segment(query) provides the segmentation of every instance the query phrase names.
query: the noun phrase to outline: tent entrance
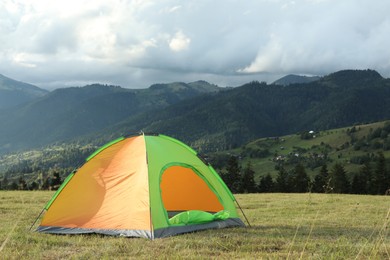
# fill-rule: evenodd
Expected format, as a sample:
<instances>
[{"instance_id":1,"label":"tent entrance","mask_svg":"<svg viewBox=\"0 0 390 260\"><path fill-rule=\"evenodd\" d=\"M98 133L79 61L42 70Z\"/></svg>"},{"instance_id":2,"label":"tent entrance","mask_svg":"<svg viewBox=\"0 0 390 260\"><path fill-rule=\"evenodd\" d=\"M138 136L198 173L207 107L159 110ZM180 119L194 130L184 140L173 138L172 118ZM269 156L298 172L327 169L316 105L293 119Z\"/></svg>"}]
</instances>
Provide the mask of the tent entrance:
<instances>
[{"instance_id":1,"label":"tent entrance","mask_svg":"<svg viewBox=\"0 0 390 260\"><path fill-rule=\"evenodd\" d=\"M196 170L189 166L180 166L176 165L168 168L163 172L160 185L162 201L166 211L167 211L167 217L169 218L183 211L195 210L213 213L223 210L224 208L217 196L205 181L197 174Z\"/></svg>"}]
</instances>

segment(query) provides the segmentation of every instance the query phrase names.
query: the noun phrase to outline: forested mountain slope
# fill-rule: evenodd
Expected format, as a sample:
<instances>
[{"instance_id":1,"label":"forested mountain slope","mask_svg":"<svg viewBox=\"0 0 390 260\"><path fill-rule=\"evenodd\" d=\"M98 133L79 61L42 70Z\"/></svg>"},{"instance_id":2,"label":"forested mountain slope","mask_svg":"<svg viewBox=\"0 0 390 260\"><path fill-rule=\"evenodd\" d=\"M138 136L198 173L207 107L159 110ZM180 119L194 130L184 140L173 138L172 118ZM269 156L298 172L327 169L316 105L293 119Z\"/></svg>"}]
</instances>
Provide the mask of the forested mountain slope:
<instances>
[{"instance_id":1,"label":"forested mountain slope","mask_svg":"<svg viewBox=\"0 0 390 260\"><path fill-rule=\"evenodd\" d=\"M279 136L307 130L323 130L361 123L372 122L390 119L390 80L382 78L377 72L371 70L359 71L348 70L334 73L324 77L317 81L301 84L294 84L286 86L276 85L267 85L266 83L252 82L236 88L179 102L168 107L151 112L142 113L128 118L116 126L108 128L98 134L100 139L109 134L116 136L141 130L148 132L158 132L174 136L203 151L211 151L222 150L236 147L256 138L271 136Z\"/></svg>"}]
</instances>

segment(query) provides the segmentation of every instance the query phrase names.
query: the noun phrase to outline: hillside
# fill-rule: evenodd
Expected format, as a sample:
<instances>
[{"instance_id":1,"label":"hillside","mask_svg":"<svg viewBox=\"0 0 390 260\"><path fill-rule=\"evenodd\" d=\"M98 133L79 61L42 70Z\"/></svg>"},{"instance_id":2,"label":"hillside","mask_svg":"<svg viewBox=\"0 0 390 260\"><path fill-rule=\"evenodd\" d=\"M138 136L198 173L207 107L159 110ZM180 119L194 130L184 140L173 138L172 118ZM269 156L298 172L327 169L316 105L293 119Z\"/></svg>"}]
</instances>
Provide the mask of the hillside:
<instances>
[{"instance_id":1,"label":"hillside","mask_svg":"<svg viewBox=\"0 0 390 260\"><path fill-rule=\"evenodd\" d=\"M46 145L57 142L62 142L83 135L101 130L108 126L113 125L130 116L136 114L154 109L161 109L185 99L206 93L219 91L219 87L200 81L191 83L156 84L147 89L126 89L116 86L111 86L96 84L83 87L75 87L55 90L42 97L32 101L11 111L0 111L0 120L6 125L0 129L0 152L10 151Z\"/></svg>"},{"instance_id":2,"label":"hillside","mask_svg":"<svg viewBox=\"0 0 390 260\"><path fill-rule=\"evenodd\" d=\"M320 171L321 167L325 164L331 166L338 163L344 166L350 180L361 169L364 164L374 162L380 151L384 153L385 158L390 158L390 121L386 121L368 124L352 126L348 127L315 132L310 130L291 135L275 137L260 138L238 148L209 154L209 159L213 166L223 172L231 155L240 158L240 163L243 167L250 162L256 174L256 180L259 181L261 177L269 174L275 178L281 166L288 170L292 170L298 163L302 164L312 180Z\"/></svg>"},{"instance_id":3,"label":"hillside","mask_svg":"<svg viewBox=\"0 0 390 260\"><path fill-rule=\"evenodd\" d=\"M255 180L258 184L260 179L269 173L275 179L281 165L288 171L292 170L298 163L302 164L312 180L319 173L322 166L326 164L330 167L338 163L344 166L350 181L362 168L364 164L369 163L374 164L379 152L383 152L386 159L390 157L390 121L383 121L370 124L358 125L341 128L315 132L307 131L291 135L255 139L239 148L204 154L207 159L220 174L224 173L230 157L234 156L240 159L239 163L243 169L250 163L255 173ZM89 145L73 144L62 144L54 146L50 146L37 150L32 150L21 153L13 153L0 156L0 183L6 176L8 184L17 183L21 176L30 184L34 182L41 185L54 172L58 172L64 178L74 169L81 165L89 155L99 147Z\"/></svg>"},{"instance_id":4,"label":"hillside","mask_svg":"<svg viewBox=\"0 0 390 260\"><path fill-rule=\"evenodd\" d=\"M10 108L18 105L32 100L38 97L45 95L48 91L39 88L33 85L18 81L12 79L4 76L5 75L0 74L0 109Z\"/></svg>"},{"instance_id":5,"label":"hillside","mask_svg":"<svg viewBox=\"0 0 390 260\"><path fill-rule=\"evenodd\" d=\"M348 126L356 124L386 120L390 118L390 80L384 78L374 70L344 70L327 75L316 81L300 84L293 84L286 86L253 82L235 88L223 89L203 81L188 83L156 84L147 89L134 90L96 84L86 87L59 89L6 113L0 111L0 120L5 124L0 130L0 152L12 151L65 142L100 145L118 136L141 131L162 133L178 138L202 152L209 152L236 148L254 139L270 136L280 136L297 133L309 129L317 131Z\"/></svg>"},{"instance_id":6,"label":"hillside","mask_svg":"<svg viewBox=\"0 0 390 260\"><path fill-rule=\"evenodd\" d=\"M288 86L272 85L257 82L253 82L215 94L193 98L153 112L142 113L126 119L119 124L108 128L96 135L84 137L89 141L98 138L103 138L110 133L117 136L143 129L146 132L158 132L173 136L191 145L202 152L206 152L230 149L244 144L254 139L269 136L280 136L295 133L309 129L316 130L323 130L341 127L361 123L390 119L390 80L382 78L376 71L365 70L367 71L342 71L331 74L318 81L302 84L296 84Z\"/></svg>"}]
</instances>

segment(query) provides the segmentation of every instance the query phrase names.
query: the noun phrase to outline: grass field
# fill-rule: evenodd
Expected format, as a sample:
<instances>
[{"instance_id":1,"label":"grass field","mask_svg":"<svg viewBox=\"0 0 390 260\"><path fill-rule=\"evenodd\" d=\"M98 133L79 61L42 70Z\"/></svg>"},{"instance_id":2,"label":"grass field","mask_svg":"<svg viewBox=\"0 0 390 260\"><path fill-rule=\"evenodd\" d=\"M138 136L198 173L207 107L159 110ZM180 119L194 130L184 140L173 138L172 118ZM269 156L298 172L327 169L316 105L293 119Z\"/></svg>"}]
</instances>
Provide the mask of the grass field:
<instances>
[{"instance_id":1,"label":"grass field","mask_svg":"<svg viewBox=\"0 0 390 260\"><path fill-rule=\"evenodd\" d=\"M114 237L95 235L51 235L28 231L31 225L45 204L54 193L44 192L0 191L0 259L61 259L65 258L80 259L127 259L131 258L142 259L176 259L181 258L204 259L214 258L231 259L390 259L390 237L389 233L390 203L390 196L369 196L326 194L249 194L236 196L251 224L252 228L235 228L204 231L151 241L146 239Z\"/></svg>"}]
</instances>

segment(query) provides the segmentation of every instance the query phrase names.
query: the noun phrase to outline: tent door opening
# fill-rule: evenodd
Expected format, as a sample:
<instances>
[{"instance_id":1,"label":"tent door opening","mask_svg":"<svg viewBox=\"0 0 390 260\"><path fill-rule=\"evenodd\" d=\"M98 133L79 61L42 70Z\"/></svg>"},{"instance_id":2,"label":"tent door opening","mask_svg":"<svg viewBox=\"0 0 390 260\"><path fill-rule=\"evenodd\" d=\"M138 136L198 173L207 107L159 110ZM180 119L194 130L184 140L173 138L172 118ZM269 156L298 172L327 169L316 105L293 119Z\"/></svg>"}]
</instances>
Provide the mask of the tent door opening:
<instances>
[{"instance_id":1,"label":"tent door opening","mask_svg":"<svg viewBox=\"0 0 390 260\"><path fill-rule=\"evenodd\" d=\"M160 185L162 201L169 219L170 218L182 212L192 210L204 211L211 213L215 213L224 209L217 196L210 188L206 181L201 178L192 167L179 166L175 165L168 168L163 172Z\"/></svg>"}]
</instances>

